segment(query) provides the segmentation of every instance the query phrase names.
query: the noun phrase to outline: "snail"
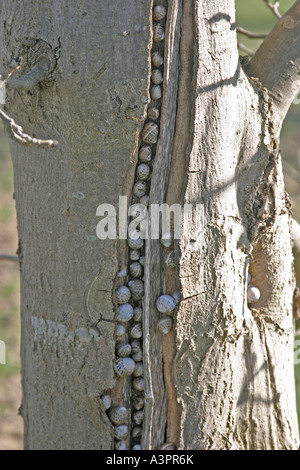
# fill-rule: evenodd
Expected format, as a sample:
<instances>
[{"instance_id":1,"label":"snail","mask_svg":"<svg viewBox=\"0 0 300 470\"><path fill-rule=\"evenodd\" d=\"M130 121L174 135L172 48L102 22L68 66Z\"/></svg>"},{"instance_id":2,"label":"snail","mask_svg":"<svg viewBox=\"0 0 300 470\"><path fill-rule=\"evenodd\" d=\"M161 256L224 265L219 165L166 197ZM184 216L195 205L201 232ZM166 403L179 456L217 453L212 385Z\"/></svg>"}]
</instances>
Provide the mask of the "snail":
<instances>
[{"instance_id":1,"label":"snail","mask_svg":"<svg viewBox=\"0 0 300 470\"><path fill-rule=\"evenodd\" d=\"M116 351L118 356L123 357L128 357L131 353L131 345L127 343L122 341L118 341L116 345Z\"/></svg>"},{"instance_id":2,"label":"snail","mask_svg":"<svg viewBox=\"0 0 300 470\"><path fill-rule=\"evenodd\" d=\"M168 316L164 316L158 321L157 326L158 330L162 332L164 334L168 334L171 330L173 325L173 321L172 317Z\"/></svg>"},{"instance_id":3,"label":"snail","mask_svg":"<svg viewBox=\"0 0 300 470\"><path fill-rule=\"evenodd\" d=\"M133 446L132 449L133 450L141 450L141 445L137 444Z\"/></svg>"},{"instance_id":4,"label":"snail","mask_svg":"<svg viewBox=\"0 0 300 470\"><path fill-rule=\"evenodd\" d=\"M143 363L141 362L136 362L135 364L135 368L133 374L134 377L141 377L143 374Z\"/></svg>"},{"instance_id":5,"label":"snail","mask_svg":"<svg viewBox=\"0 0 300 470\"><path fill-rule=\"evenodd\" d=\"M129 255L129 259L132 261L138 261L140 258L140 250L130 250Z\"/></svg>"},{"instance_id":6,"label":"snail","mask_svg":"<svg viewBox=\"0 0 300 470\"><path fill-rule=\"evenodd\" d=\"M144 412L141 410L134 412L132 416L133 421L138 425L138 426L142 424L144 417Z\"/></svg>"},{"instance_id":7,"label":"snail","mask_svg":"<svg viewBox=\"0 0 300 470\"><path fill-rule=\"evenodd\" d=\"M139 396L135 398L133 402L133 405L136 410L141 410L144 406L144 397L140 396Z\"/></svg>"},{"instance_id":8,"label":"snail","mask_svg":"<svg viewBox=\"0 0 300 470\"><path fill-rule=\"evenodd\" d=\"M143 181L137 181L134 186L133 189L133 195L140 198L141 197L145 195L147 188L147 186L145 182Z\"/></svg>"},{"instance_id":9,"label":"snail","mask_svg":"<svg viewBox=\"0 0 300 470\"><path fill-rule=\"evenodd\" d=\"M144 240L140 238L128 238L127 243L129 247L130 248L134 250L138 250L142 248L144 244Z\"/></svg>"},{"instance_id":10,"label":"snail","mask_svg":"<svg viewBox=\"0 0 300 470\"><path fill-rule=\"evenodd\" d=\"M133 388L136 390L141 392L144 391L144 379L142 377L138 377L134 379L133 380Z\"/></svg>"},{"instance_id":11,"label":"snail","mask_svg":"<svg viewBox=\"0 0 300 470\"><path fill-rule=\"evenodd\" d=\"M141 197L139 202L145 206L148 207L149 203L149 196L147 195L145 195Z\"/></svg>"},{"instance_id":12,"label":"snail","mask_svg":"<svg viewBox=\"0 0 300 470\"><path fill-rule=\"evenodd\" d=\"M247 291L247 299L248 303L253 303L257 302L260 298L260 290L256 287L252 285L249 285Z\"/></svg>"},{"instance_id":13,"label":"snail","mask_svg":"<svg viewBox=\"0 0 300 470\"><path fill-rule=\"evenodd\" d=\"M142 132L142 137L143 141L147 144L154 144L156 143L158 139L159 129L157 124L152 122L147 122L149 123L146 123Z\"/></svg>"},{"instance_id":14,"label":"snail","mask_svg":"<svg viewBox=\"0 0 300 470\"><path fill-rule=\"evenodd\" d=\"M165 257L165 263L169 268L174 269L176 267L176 263L175 252L172 250L167 253Z\"/></svg>"},{"instance_id":15,"label":"snail","mask_svg":"<svg viewBox=\"0 0 300 470\"><path fill-rule=\"evenodd\" d=\"M163 314L170 314L174 310L176 306L176 302L174 298L169 295L163 295L159 297L156 302L156 307L159 312Z\"/></svg>"},{"instance_id":16,"label":"snail","mask_svg":"<svg viewBox=\"0 0 300 470\"><path fill-rule=\"evenodd\" d=\"M131 304L127 303L125 304L119 305L118 310L117 316L116 317L117 321L125 323L131 320L134 314L134 310Z\"/></svg>"},{"instance_id":17,"label":"snail","mask_svg":"<svg viewBox=\"0 0 300 470\"><path fill-rule=\"evenodd\" d=\"M129 269L130 275L135 278L140 277L142 274L143 269L140 263L139 262L135 262L131 264L130 263Z\"/></svg>"},{"instance_id":18,"label":"snail","mask_svg":"<svg viewBox=\"0 0 300 470\"><path fill-rule=\"evenodd\" d=\"M145 256L141 256L139 260L140 264L144 267L145 261Z\"/></svg>"},{"instance_id":19,"label":"snail","mask_svg":"<svg viewBox=\"0 0 300 470\"><path fill-rule=\"evenodd\" d=\"M163 234L161 238L161 243L164 247L168 248L172 246L173 244L174 235L173 232L170 232Z\"/></svg>"},{"instance_id":20,"label":"snail","mask_svg":"<svg viewBox=\"0 0 300 470\"><path fill-rule=\"evenodd\" d=\"M142 163L138 165L136 172L137 172L137 176L139 180L147 180L150 174L150 169L149 165L145 163Z\"/></svg>"},{"instance_id":21,"label":"snail","mask_svg":"<svg viewBox=\"0 0 300 470\"><path fill-rule=\"evenodd\" d=\"M115 292L117 303L120 304L126 304L130 300L131 294L131 293L128 287L124 286L121 286L116 289L116 294Z\"/></svg>"},{"instance_id":22,"label":"snail","mask_svg":"<svg viewBox=\"0 0 300 470\"><path fill-rule=\"evenodd\" d=\"M112 403L110 395L106 394L107 395L103 395L101 398L102 403L105 411L107 411L111 406L111 401Z\"/></svg>"},{"instance_id":23,"label":"snail","mask_svg":"<svg viewBox=\"0 0 300 470\"><path fill-rule=\"evenodd\" d=\"M145 145L141 147L139 153L139 160L143 163L147 163L151 161L152 157L152 150L150 146L149 145Z\"/></svg>"},{"instance_id":24,"label":"snail","mask_svg":"<svg viewBox=\"0 0 300 470\"><path fill-rule=\"evenodd\" d=\"M156 85L152 87L150 93L151 99L154 101L158 100L162 97L162 93L161 88L159 85Z\"/></svg>"},{"instance_id":25,"label":"snail","mask_svg":"<svg viewBox=\"0 0 300 470\"><path fill-rule=\"evenodd\" d=\"M173 292L172 296L174 299L177 305L179 304L181 297L181 295L179 291L174 291L176 292Z\"/></svg>"},{"instance_id":26,"label":"snail","mask_svg":"<svg viewBox=\"0 0 300 470\"><path fill-rule=\"evenodd\" d=\"M135 367L135 363L134 360L128 357L123 357L125 358L117 358L114 364L114 370L116 374L120 377L126 377L132 375Z\"/></svg>"},{"instance_id":27,"label":"snail","mask_svg":"<svg viewBox=\"0 0 300 470\"><path fill-rule=\"evenodd\" d=\"M156 21L161 21L166 15L166 8L164 6L160 5L156 6L155 6L153 10L153 19Z\"/></svg>"},{"instance_id":28,"label":"snail","mask_svg":"<svg viewBox=\"0 0 300 470\"><path fill-rule=\"evenodd\" d=\"M116 327L116 331L115 333L117 337L121 337L125 334L126 330L126 328L121 324L117 324Z\"/></svg>"},{"instance_id":29,"label":"snail","mask_svg":"<svg viewBox=\"0 0 300 470\"><path fill-rule=\"evenodd\" d=\"M141 338L143 334L142 326L141 323L134 323L132 327L131 326L130 335L131 337L137 339Z\"/></svg>"},{"instance_id":30,"label":"snail","mask_svg":"<svg viewBox=\"0 0 300 470\"><path fill-rule=\"evenodd\" d=\"M143 298L144 294L144 282L139 279L132 279L128 284L130 290L132 295L132 299L135 300L140 300Z\"/></svg>"},{"instance_id":31,"label":"snail","mask_svg":"<svg viewBox=\"0 0 300 470\"><path fill-rule=\"evenodd\" d=\"M164 60L160 53L156 51L154 52L153 52L151 57L152 65L155 67L159 67L163 64Z\"/></svg>"},{"instance_id":32,"label":"snail","mask_svg":"<svg viewBox=\"0 0 300 470\"><path fill-rule=\"evenodd\" d=\"M139 340L135 339L131 341L132 354L133 353L137 353L141 351L142 350L141 343Z\"/></svg>"},{"instance_id":33,"label":"snail","mask_svg":"<svg viewBox=\"0 0 300 470\"><path fill-rule=\"evenodd\" d=\"M142 436L142 428L139 426L135 426L132 430L132 436L134 439L138 438Z\"/></svg>"},{"instance_id":34,"label":"snail","mask_svg":"<svg viewBox=\"0 0 300 470\"><path fill-rule=\"evenodd\" d=\"M129 415L127 408L126 408L123 406L119 406L111 409L109 413L109 417L111 421L114 425L119 425L124 424L128 421Z\"/></svg>"},{"instance_id":35,"label":"snail","mask_svg":"<svg viewBox=\"0 0 300 470\"><path fill-rule=\"evenodd\" d=\"M153 41L156 43L161 42L164 38L165 37L164 30L160 24L159 23L155 23L153 27Z\"/></svg>"},{"instance_id":36,"label":"snail","mask_svg":"<svg viewBox=\"0 0 300 470\"><path fill-rule=\"evenodd\" d=\"M135 362L139 362L142 361L143 357L143 353L141 349L140 351L137 352L132 354L132 358Z\"/></svg>"},{"instance_id":37,"label":"snail","mask_svg":"<svg viewBox=\"0 0 300 470\"><path fill-rule=\"evenodd\" d=\"M139 307L135 307L134 310L133 320L136 322L138 322L142 321L142 316L143 312L142 307L138 306Z\"/></svg>"},{"instance_id":38,"label":"snail","mask_svg":"<svg viewBox=\"0 0 300 470\"><path fill-rule=\"evenodd\" d=\"M115 443L115 450L120 450L118 451L127 450L127 445L125 441L118 441L116 442Z\"/></svg>"},{"instance_id":39,"label":"snail","mask_svg":"<svg viewBox=\"0 0 300 470\"><path fill-rule=\"evenodd\" d=\"M160 112L158 108L154 107L150 107L148 110L148 118L154 120L155 120L159 119L160 115Z\"/></svg>"},{"instance_id":40,"label":"snail","mask_svg":"<svg viewBox=\"0 0 300 470\"><path fill-rule=\"evenodd\" d=\"M124 440L127 438L128 434L128 426L124 424L120 425L119 425L114 428L114 435L115 439L120 440Z\"/></svg>"},{"instance_id":41,"label":"snail","mask_svg":"<svg viewBox=\"0 0 300 470\"><path fill-rule=\"evenodd\" d=\"M151 75L152 82L156 85L160 85L163 81L163 77L162 72L158 69L153 69Z\"/></svg>"}]
</instances>

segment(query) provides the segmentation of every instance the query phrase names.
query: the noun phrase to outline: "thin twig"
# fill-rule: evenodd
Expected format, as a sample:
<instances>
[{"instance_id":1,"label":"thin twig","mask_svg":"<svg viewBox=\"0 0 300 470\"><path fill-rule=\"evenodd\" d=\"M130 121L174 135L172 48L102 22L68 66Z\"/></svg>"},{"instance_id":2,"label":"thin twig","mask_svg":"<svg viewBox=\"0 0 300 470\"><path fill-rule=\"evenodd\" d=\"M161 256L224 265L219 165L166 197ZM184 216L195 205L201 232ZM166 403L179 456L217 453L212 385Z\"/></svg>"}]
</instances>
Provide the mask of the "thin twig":
<instances>
[{"instance_id":1,"label":"thin twig","mask_svg":"<svg viewBox=\"0 0 300 470\"><path fill-rule=\"evenodd\" d=\"M2 254L0 254L0 260L16 262L19 262L19 260L18 256Z\"/></svg>"},{"instance_id":2,"label":"thin twig","mask_svg":"<svg viewBox=\"0 0 300 470\"><path fill-rule=\"evenodd\" d=\"M237 27L237 32L246 36L250 38L259 39L264 39L267 35L268 34L261 33L257 33L246 30L245 29L241 27Z\"/></svg>"},{"instance_id":3,"label":"thin twig","mask_svg":"<svg viewBox=\"0 0 300 470\"><path fill-rule=\"evenodd\" d=\"M281 2L277 1L273 4L269 1L267 0L263 0L266 5L274 14L277 18L277 19L281 19L282 16L280 14L278 10L280 3Z\"/></svg>"},{"instance_id":4,"label":"thin twig","mask_svg":"<svg viewBox=\"0 0 300 470\"><path fill-rule=\"evenodd\" d=\"M238 48L244 52L246 52L249 56L253 56L254 55L254 51L245 46L243 43L239 42L238 43Z\"/></svg>"}]
</instances>

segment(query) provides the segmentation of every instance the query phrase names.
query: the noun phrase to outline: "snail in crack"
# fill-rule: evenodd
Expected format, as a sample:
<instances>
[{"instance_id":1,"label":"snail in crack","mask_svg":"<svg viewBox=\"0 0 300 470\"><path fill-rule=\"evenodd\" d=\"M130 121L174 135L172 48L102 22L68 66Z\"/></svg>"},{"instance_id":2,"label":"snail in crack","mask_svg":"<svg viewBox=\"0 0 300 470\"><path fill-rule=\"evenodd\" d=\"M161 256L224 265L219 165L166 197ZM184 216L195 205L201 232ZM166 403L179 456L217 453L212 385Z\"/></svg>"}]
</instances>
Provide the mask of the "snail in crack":
<instances>
[{"instance_id":1,"label":"snail in crack","mask_svg":"<svg viewBox=\"0 0 300 470\"><path fill-rule=\"evenodd\" d=\"M151 76L152 82L156 85L160 85L163 81L163 77L162 72L158 69L154 69L153 71L152 69Z\"/></svg>"},{"instance_id":2,"label":"snail in crack","mask_svg":"<svg viewBox=\"0 0 300 470\"><path fill-rule=\"evenodd\" d=\"M154 144L157 142L159 133L159 128L157 124L152 122L147 122L149 123L146 123L142 132L142 137L143 141L147 144Z\"/></svg>"},{"instance_id":3,"label":"snail in crack","mask_svg":"<svg viewBox=\"0 0 300 470\"><path fill-rule=\"evenodd\" d=\"M141 377L143 374L143 363L141 362L136 362L135 364L135 368L133 374L134 377Z\"/></svg>"},{"instance_id":4,"label":"snail in crack","mask_svg":"<svg viewBox=\"0 0 300 470\"><path fill-rule=\"evenodd\" d=\"M119 425L127 423L129 416L129 414L128 409L123 406L117 406L119 407L115 407L110 410L109 415L110 421L115 425Z\"/></svg>"},{"instance_id":5,"label":"snail in crack","mask_svg":"<svg viewBox=\"0 0 300 470\"><path fill-rule=\"evenodd\" d=\"M134 310L131 304L127 303L125 304L119 305L118 309L117 318L116 316L117 321L125 323L131 320L134 314Z\"/></svg>"},{"instance_id":6,"label":"snail in crack","mask_svg":"<svg viewBox=\"0 0 300 470\"><path fill-rule=\"evenodd\" d=\"M139 306L134 308L134 314L133 319L135 322L139 322L142 321L142 317L143 311L142 307Z\"/></svg>"},{"instance_id":7,"label":"snail in crack","mask_svg":"<svg viewBox=\"0 0 300 470\"><path fill-rule=\"evenodd\" d=\"M142 436L142 428L139 426L135 426L132 430L132 436L134 439L138 438Z\"/></svg>"},{"instance_id":8,"label":"snail in crack","mask_svg":"<svg viewBox=\"0 0 300 470\"><path fill-rule=\"evenodd\" d=\"M107 411L109 408L110 410L111 404L112 403L111 396L107 394L105 396L104 394L101 398L102 403L105 411Z\"/></svg>"},{"instance_id":9,"label":"snail in crack","mask_svg":"<svg viewBox=\"0 0 300 470\"><path fill-rule=\"evenodd\" d=\"M159 312L163 314L171 314L176 307L177 304L176 303L175 299L169 295L163 295L159 297L156 302L156 307Z\"/></svg>"},{"instance_id":10,"label":"snail in crack","mask_svg":"<svg viewBox=\"0 0 300 470\"><path fill-rule=\"evenodd\" d=\"M150 146L149 145L145 145L141 147L139 153L139 160L143 163L148 163L151 161L152 157L152 150Z\"/></svg>"},{"instance_id":11,"label":"snail in crack","mask_svg":"<svg viewBox=\"0 0 300 470\"><path fill-rule=\"evenodd\" d=\"M164 39L165 35L163 27L158 23L155 23L153 27L153 41L156 43L160 42Z\"/></svg>"},{"instance_id":12,"label":"snail in crack","mask_svg":"<svg viewBox=\"0 0 300 470\"><path fill-rule=\"evenodd\" d=\"M131 293L128 287L124 286L121 286L117 288L115 294L117 303L120 304L126 304L130 300L131 294Z\"/></svg>"},{"instance_id":13,"label":"snail in crack","mask_svg":"<svg viewBox=\"0 0 300 470\"><path fill-rule=\"evenodd\" d=\"M130 336L135 339L137 339L141 338L143 334L142 325L141 323L135 323L131 328L130 332Z\"/></svg>"},{"instance_id":14,"label":"snail in crack","mask_svg":"<svg viewBox=\"0 0 300 470\"><path fill-rule=\"evenodd\" d=\"M135 424L140 425L142 424L144 417L144 413L141 409L140 411L137 411L133 413L132 418L135 423Z\"/></svg>"},{"instance_id":15,"label":"snail in crack","mask_svg":"<svg viewBox=\"0 0 300 470\"><path fill-rule=\"evenodd\" d=\"M128 434L128 426L124 424L120 425L119 425L114 428L114 435L115 439L120 440L124 440L127 438Z\"/></svg>"},{"instance_id":16,"label":"snail in crack","mask_svg":"<svg viewBox=\"0 0 300 470\"><path fill-rule=\"evenodd\" d=\"M116 352L118 356L123 357L128 357L131 353L131 345L127 343L122 341L118 341L116 345Z\"/></svg>"},{"instance_id":17,"label":"snail in crack","mask_svg":"<svg viewBox=\"0 0 300 470\"><path fill-rule=\"evenodd\" d=\"M158 5L153 8L153 19L156 21L160 21L165 18L166 14L166 9L165 7L161 5Z\"/></svg>"},{"instance_id":18,"label":"snail in crack","mask_svg":"<svg viewBox=\"0 0 300 470\"><path fill-rule=\"evenodd\" d=\"M129 255L129 259L132 261L138 261L140 258L140 250L130 250Z\"/></svg>"},{"instance_id":19,"label":"snail in crack","mask_svg":"<svg viewBox=\"0 0 300 470\"><path fill-rule=\"evenodd\" d=\"M125 358L119 358L115 361L114 366L114 370L116 374L120 377L126 377L132 375L135 367L135 363L134 360L128 357L123 357Z\"/></svg>"},{"instance_id":20,"label":"snail in crack","mask_svg":"<svg viewBox=\"0 0 300 470\"><path fill-rule=\"evenodd\" d=\"M172 250L167 253L165 257L165 263L169 268L174 269L176 266L176 261L175 252Z\"/></svg>"},{"instance_id":21,"label":"snail in crack","mask_svg":"<svg viewBox=\"0 0 300 470\"><path fill-rule=\"evenodd\" d=\"M133 402L133 405L136 410L141 410L144 406L144 398L143 396L139 396L135 398Z\"/></svg>"},{"instance_id":22,"label":"snail in crack","mask_svg":"<svg viewBox=\"0 0 300 470\"><path fill-rule=\"evenodd\" d=\"M168 334L171 330L173 325L173 321L172 317L168 316L164 316L166 317L163 317L158 321L157 326L158 330L162 332L164 334Z\"/></svg>"},{"instance_id":23,"label":"snail in crack","mask_svg":"<svg viewBox=\"0 0 300 470\"><path fill-rule=\"evenodd\" d=\"M144 294L144 282L139 279L132 279L128 284L130 290L132 295L132 299L135 300L140 300L143 298Z\"/></svg>"},{"instance_id":24,"label":"snail in crack","mask_svg":"<svg viewBox=\"0 0 300 470\"><path fill-rule=\"evenodd\" d=\"M173 232L170 232L163 234L161 238L161 244L166 248L170 248L173 244L174 237L174 233Z\"/></svg>"},{"instance_id":25,"label":"snail in crack","mask_svg":"<svg viewBox=\"0 0 300 470\"><path fill-rule=\"evenodd\" d=\"M142 164L139 164L136 171L138 179L143 181L148 179L150 175L150 169L149 165L145 163L140 163Z\"/></svg>"},{"instance_id":26,"label":"snail in crack","mask_svg":"<svg viewBox=\"0 0 300 470\"><path fill-rule=\"evenodd\" d=\"M260 290L256 287L252 285L249 285L247 291L247 299L248 303L253 303L257 302L260 298L261 294L260 295Z\"/></svg>"},{"instance_id":27,"label":"snail in crack","mask_svg":"<svg viewBox=\"0 0 300 470\"><path fill-rule=\"evenodd\" d=\"M125 335L126 331L126 330L125 326L121 324L117 324L116 326L116 330L115 333L117 337L121 337Z\"/></svg>"},{"instance_id":28,"label":"snail in crack","mask_svg":"<svg viewBox=\"0 0 300 470\"><path fill-rule=\"evenodd\" d=\"M143 181L138 181L134 184L133 191L133 195L139 198L145 195L147 190L147 186L145 182Z\"/></svg>"},{"instance_id":29,"label":"snail in crack","mask_svg":"<svg viewBox=\"0 0 300 470\"><path fill-rule=\"evenodd\" d=\"M160 115L160 113L159 109L155 107L152 107L148 109L148 118L154 120L155 120L159 119Z\"/></svg>"},{"instance_id":30,"label":"snail in crack","mask_svg":"<svg viewBox=\"0 0 300 470\"><path fill-rule=\"evenodd\" d=\"M151 58L153 67L159 67L163 65L164 60L160 53L156 51L154 53L153 51Z\"/></svg>"},{"instance_id":31,"label":"snail in crack","mask_svg":"<svg viewBox=\"0 0 300 470\"><path fill-rule=\"evenodd\" d=\"M139 262L135 262L131 264L130 263L129 269L130 275L135 278L137 278L141 276L143 271L143 269L140 263Z\"/></svg>"},{"instance_id":32,"label":"snail in crack","mask_svg":"<svg viewBox=\"0 0 300 470\"><path fill-rule=\"evenodd\" d=\"M138 250L142 248L144 245L144 240L141 238L128 238L127 243L129 247L130 248L134 250Z\"/></svg>"},{"instance_id":33,"label":"snail in crack","mask_svg":"<svg viewBox=\"0 0 300 470\"><path fill-rule=\"evenodd\" d=\"M144 380L142 377L138 377L134 379L133 380L133 388L136 390L141 392L144 391L144 385L145 387Z\"/></svg>"},{"instance_id":34,"label":"snail in crack","mask_svg":"<svg viewBox=\"0 0 300 470\"><path fill-rule=\"evenodd\" d=\"M162 93L161 88L159 85L156 85L152 87L150 93L151 99L154 101L158 100L162 97Z\"/></svg>"},{"instance_id":35,"label":"snail in crack","mask_svg":"<svg viewBox=\"0 0 300 470\"><path fill-rule=\"evenodd\" d=\"M118 441L116 442L115 443L115 450L120 450L118 451L127 450L127 446L126 441Z\"/></svg>"}]
</instances>

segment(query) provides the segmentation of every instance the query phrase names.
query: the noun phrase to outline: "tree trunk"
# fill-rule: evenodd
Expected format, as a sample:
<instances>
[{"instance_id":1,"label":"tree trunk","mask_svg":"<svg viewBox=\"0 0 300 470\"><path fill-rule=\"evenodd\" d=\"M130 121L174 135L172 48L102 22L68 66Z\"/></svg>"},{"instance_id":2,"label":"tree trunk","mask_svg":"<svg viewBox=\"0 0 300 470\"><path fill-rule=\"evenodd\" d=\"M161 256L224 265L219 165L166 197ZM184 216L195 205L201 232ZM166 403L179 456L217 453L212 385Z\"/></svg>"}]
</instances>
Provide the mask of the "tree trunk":
<instances>
[{"instance_id":1,"label":"tree trunk","mask_svg":"<svg viewBox=\"0 0 300 470\"><path fill-rule=\"evenodd\" d=\"M278 133L286 111L272 96L272 83L264 83L262 61L242 70L237 49L234 0L168 0L153 1L167 9L166 18L152 19L152 0L115 0L31 1L4 0L2 8L2 65L7 71L13 58L23 56L22 66L7 82L6 111L30 136L56 139L60 145L53 149L11 142L14 167L21 275L23 416L26 449L113 449L125 441L126 448L158 449L166 442L183 449L296 449L298 444L293 363L293 297L295 286L290 228L291 220L288 197L285 193L278 144ZM138 255L144 256L144 297L134 297L132 286L130 305L143 307L143 364L144 390L139 390L132 377L120 377L114 373L118 302L114 291L132 278L124 273L131 255L124 238L100 240L96 235L96 209L101 204L112 204L118 213L119 196L125 196L129 204L141 201L134 195L138 157L149 107L160 109L159 140L152 145L151 186L147 183L150 204L193 204L194 210L184 225L181 240L174 240L175 269L164 262L171 250L150 237ZM161 315L155 305L161 294L173 295L178 290L182 297L175 310L173 329L164 336L156 327ZM164 54L162 99L151 101L151 51ZM115 439L111 412L121 405L127 409L131 437ZM247 274L261 295L256 304L247 302ZM136 399L144 400L142 425L137 421ZM154 43L157 25L165 29L165 39ZM127 343L134 320L129 320L124 338ZM292 27L298 27L297 10L287 14L296 19ZM113 401L106 412L104 396ZM281 66L273 70L281 81ZM283 54L277 60L295 60ZM202 208L201 219L195 205Z\"/></svg>"}]
</instances>

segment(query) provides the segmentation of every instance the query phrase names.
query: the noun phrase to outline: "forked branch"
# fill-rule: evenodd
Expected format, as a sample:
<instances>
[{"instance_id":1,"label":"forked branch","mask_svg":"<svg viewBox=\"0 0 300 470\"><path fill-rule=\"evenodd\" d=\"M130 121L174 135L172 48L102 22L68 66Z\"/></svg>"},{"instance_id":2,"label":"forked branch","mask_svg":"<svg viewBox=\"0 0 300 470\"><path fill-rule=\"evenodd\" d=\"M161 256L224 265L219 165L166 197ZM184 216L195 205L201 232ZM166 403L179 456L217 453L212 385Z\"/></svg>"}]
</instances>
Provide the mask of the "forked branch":
<instances>
[{"instance_id":1,"label":"forked branch","mask_svg":"<svg viewBox=\"0 0 300 470\"><path fill-rule=\"evenodd\" d=\"M281 18L281 16L278 10L278 9L280 5L279 1L276 1L273 5L270 1L266 0L263 0L267 7L273 12L275 16L279 19Z\"/></svg>"},{"instance_id":2,"label":"forked branch","mask_svg":"<svg viewBox=\"0 0 300 470\"><path fill-rule=\"evenodd\" d=\"M262 39L266 38L267 35L263 33L257 33L249 31L241 27L237 27L237 32L246 36L249 38L254 39Z\"/></svg>"}]
</instances>

